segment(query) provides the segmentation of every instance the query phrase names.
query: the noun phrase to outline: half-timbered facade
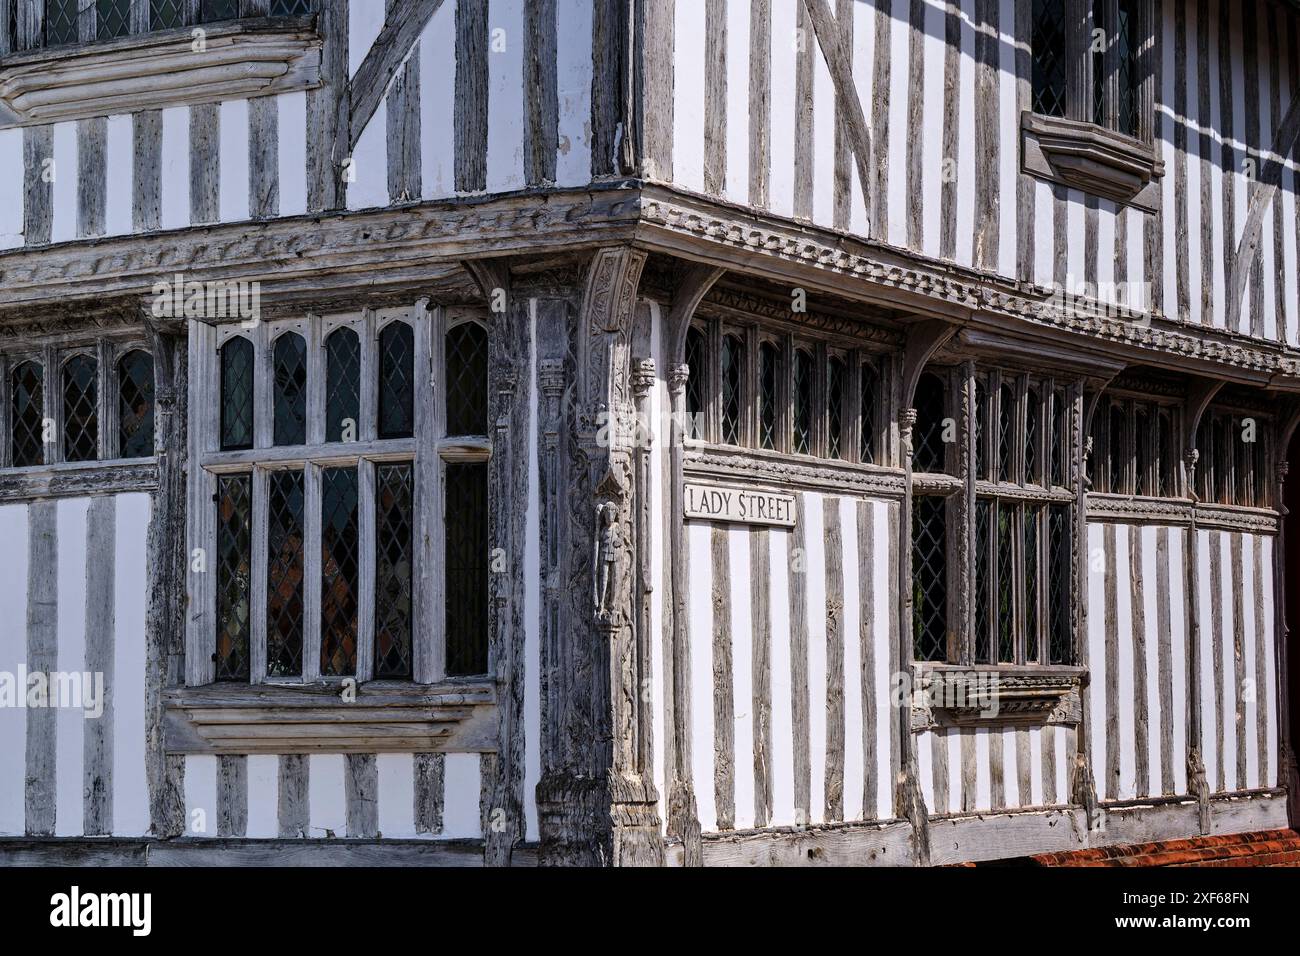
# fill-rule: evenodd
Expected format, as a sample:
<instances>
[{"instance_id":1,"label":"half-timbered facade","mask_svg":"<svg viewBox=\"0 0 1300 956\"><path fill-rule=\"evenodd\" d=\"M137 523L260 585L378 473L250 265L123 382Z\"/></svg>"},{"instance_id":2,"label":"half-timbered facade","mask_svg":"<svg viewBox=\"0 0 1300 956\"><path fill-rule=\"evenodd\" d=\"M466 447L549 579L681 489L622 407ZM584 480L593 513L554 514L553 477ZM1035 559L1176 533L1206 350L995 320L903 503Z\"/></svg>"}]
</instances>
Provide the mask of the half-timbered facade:
<instances>
[{"instance_id":1,"label":"half-timbered facade","mask_svg":"<svg viewBox=\"0 0 1300 956\"><path fill-rule=\"evenodd\" d=\"M0 541L0 862L800 865L930 865L1287 826L1299 817L1288 622L1289 455L1300 414L1300 6L1273 0L0 0Z\"/></svg>"}]
</instances>

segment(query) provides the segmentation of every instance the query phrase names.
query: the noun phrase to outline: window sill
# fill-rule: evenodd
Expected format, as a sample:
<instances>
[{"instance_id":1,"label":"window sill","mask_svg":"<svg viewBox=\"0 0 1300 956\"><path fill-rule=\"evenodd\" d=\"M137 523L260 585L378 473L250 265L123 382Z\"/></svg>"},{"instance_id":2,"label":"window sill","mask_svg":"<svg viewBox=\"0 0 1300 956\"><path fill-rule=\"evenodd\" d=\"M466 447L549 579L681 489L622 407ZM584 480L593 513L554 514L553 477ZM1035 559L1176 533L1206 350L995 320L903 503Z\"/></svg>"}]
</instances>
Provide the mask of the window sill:
<instances>
[{"instance_id":1,"label":"window sill","mask_svg":"<svg viewBox=\"0 0 1300 956\"><path fill-rule=\"evenodd\" d=\"M903 494L902 471L888 467L736 446L708 444L690 439L685 446L684 467L689 477L738 482L745 485L766 484L782 490L797 488L815 491L827 489L852 490L865 495L898 498Z\"/></svg>"},{"instance_id":2,"label":"window sill","mask_svg":"<svg viewBox=\"0 0 1300 956\"><path fill-rule=\"evenodd\" d=\"M919 662L913 665L914 685L911 722L913 731L943 727L1014 726L1039 726L1047 724L1078 724L1081 718L1081 681L1087 670L1081 667L1058 665L961 665Z\"/></svg>"},{"instance_id":3,"label":"window sill","mask_svg":"<svg viewBox=\"0 0 1300 956\"><path fill-rule=\"evenodd\" d=\"M83 46L56 47L13 54L0 61L0 128L62 121L303 90L319 85L321 42L315 31L315 17L285 19L252 18L136 35ZM196 54L192 30L203 29L207 50Z\"/></svg>"},{"instance_id":4,"label":"window sill","mask_svg":"<svg viewBox=\"0 0 1300 956\"><path fill-rule=\"evenodd\" d=\"M1164 173L1164 165L1151 145L1094 124L1061 118L1044 116L1025 111L1021 115L1022 139L1022 171L1033 176L1149 212L1155 209L1158 187L1156 182Z\"/></svg>"},{"instance_id":5,"label":"window sill","mask_svg":"<svg viewBox=\"0 0 1300 956\"><path fill-rule=\"evenodd\" d=\"M1159 524L1184 527L1190 526L1194 517L1199 528L1233 531L1255 534L1277 534L1279 529L1279 514L1274 509L1207 503L1197 503L1185 498L1161 498L1090 492L1087 497L1087 520L1101 522Z\"/></svg>"},{"instance_id":6,"label":"window sill","mask_svg":"<svg viewBox=\"0 0 1300 956\"><path fill-rule=\"evenodd\" d=\"M172 754L276 754L422 752L495 752L497 748L496 690L494 681L482 681L428 685L378 681L358 685L355 701L347 702L339 697L339 686L327 684L286 686L219 684L171 689L165 694L165 751Z\"/></svg>"},{"instance_id":7,"label":"window sill","mask_svg":"<svg viewBox=\"0 0 1300 956\"><path fill-rule=\"evenodd\" d=\"M41 499L154 491L158 486L158 469L156 459L152 458L66 463L7 469L0 473L0 503Z\"/></svg>"}]
</instances>

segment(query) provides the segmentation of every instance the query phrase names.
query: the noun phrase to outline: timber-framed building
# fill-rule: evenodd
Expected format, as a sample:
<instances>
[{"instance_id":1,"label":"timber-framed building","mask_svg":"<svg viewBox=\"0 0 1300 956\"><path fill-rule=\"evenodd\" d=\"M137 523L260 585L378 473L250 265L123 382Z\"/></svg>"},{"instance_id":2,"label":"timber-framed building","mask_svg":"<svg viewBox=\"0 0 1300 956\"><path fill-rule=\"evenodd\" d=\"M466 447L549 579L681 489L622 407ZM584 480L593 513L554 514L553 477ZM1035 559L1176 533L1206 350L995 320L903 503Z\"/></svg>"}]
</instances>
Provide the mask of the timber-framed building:
<instances>
[{"instance_id":1,"label":"timber-framed building","mask_svg":"<svg viewBox=\"0 0 1300 956\"><path fill-rule=\"evenodd\" d=\"M0 862L791 865L801 863L930 865L1287 826L1298 814L1289 628L1289 456L1300 415L1300 7L1268 0L0 0L0 762Z\"/></svg>"}]
</instances>

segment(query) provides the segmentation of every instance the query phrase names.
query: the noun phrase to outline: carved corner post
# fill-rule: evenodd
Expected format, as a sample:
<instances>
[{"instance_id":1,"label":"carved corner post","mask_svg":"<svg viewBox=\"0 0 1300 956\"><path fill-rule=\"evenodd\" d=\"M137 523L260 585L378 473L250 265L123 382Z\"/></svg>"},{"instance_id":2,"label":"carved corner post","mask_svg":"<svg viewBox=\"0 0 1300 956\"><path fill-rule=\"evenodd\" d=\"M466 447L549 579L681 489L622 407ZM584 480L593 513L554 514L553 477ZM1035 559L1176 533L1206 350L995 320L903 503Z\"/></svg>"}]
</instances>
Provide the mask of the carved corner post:
<instances>
[{"instance_id":1,"label":"carved corner post","mask_svg":"<svg viewBox=\"0 0 1300 956\"><path fill-rule=\"evenodd\" d=\"M1210 788L1201 751L1202 733L1202 711L1200 669L1200 605L1199 564L1196 556L1199 549L1196 510L1199 499L1196 492L1196 468L1200 453L1196 445L1200 422L1214 397L1222 387L1223 382L1202 380L1191 388L1188 398L1184 437L1184 477L1186 494L1193 504L1186 545L1183 549L1188 600L1186 610L1189 632L1188 662L1189 690L1187 721L1188 752L1187 757L1188 790L1197 800L1200 833L1209 833L1211 828Z\"/></svg>"},{"instance_id":2,"label":"carved corner post","mask_svg":"<svg viewBox=\"0 0 1300 956\"><path fill-rule=\"evenodd\" d=\"M150 570L146 610L145 640L147 645L145 694L146 734L145 762L152 835L163 838L182 835L184 829L183 756L167 756L164 741L164 690L183 683L185 659L186 571L188 567L186 536L188 423L187 404L188 360L185 329L158 324L145 314L144 323L149 336L155 371L155 448L158 470L158 488L152 495L150 521L146 538L147 565Z\"/></svg>"},{"instance_id":3,"label":"carved corner post","mask_svg":"<svg viewBox=\"0 0 1300 956\"><path fill-rule=\"evenodd\" d=\"M488 347L489 425L492 431L492 459L489 469L489 532L492 552L504 556L504 568L489 575L489 658L498 688L498 753L484 760L490 794L484 823L485 863L490 866L509 866L514 846L524 837L524 770L525 618L525 514L519 503L528 500L529 389L519 385L528 367L529 301L514 296L508 259L469 261L464 265L476 281L488 305L489 328Z\"/></svg>"},{"instance_id":4,"label":"carved corner post","mask_svg":"<svg viewBox=\"0 0 1300 956\"><path fill-rule=\"evenodd\" d=\"M1075 661L1086 670L1080 689L1080 721L1076 735L1074 763L1070 773L1070 802L1082 808L1086 831L1099 825L1095 779L1092 766L1088 732L1090 716L1088 633L1086 597L1088 565L1087 540L1087 495L1092 483L1087 468L1091 452L1090 426L1105 385L1098 387L1090 402L1086 401L1083 384L1076 383L1072 392L1072 454L1070 464L1076 496L1072 522L1071 550L1072 568L1071 602Z\"/></svg>"},{"instance_id":5,"label":"carved corner post","mask_svg":"<svg viewBox=\"0 0 1300 956\"><path fill-rule=\"evenodd\" d=\"M1274 564L1275 629L1278 711L1278 783L1286 788L1289 820L1292 826L1300 826L1300 774L1291 733L1291 685L1289 643L1290 629L1285 598L1288 582L1286 571L1286 524L1289 513L1285 496L1289 465L1286 459L1292 439L1300 422L1300 400L1292 401L1286 423L1279 434L1275 477L1277 510L1280 516L1280 526Z\"/></svg>"},{"instance_id":6,"label":"carved corner post","mask_svg":"<svg viewBox=\"0 0 1300 956\"><path fill-rule=\"evenodd\" d=\"M557 503L562 545L559 557L558 626L546 682L563 687L562 697L551 696L560 713L553 753L544 753L544 770L538 792L543 864L656 865L663 861L663 848L656 790L647 756L648 732L640 727L649 717L641 701L643 675L649 674L648 634L640 633L644 596L636 593L649 543L638 504L644 481L633 444L637 376L631 360L632 324L645 253L623 246L598 249L592 260L569 354L574 370L560 443L561 496Z\"/></svg>"}]
</instances>

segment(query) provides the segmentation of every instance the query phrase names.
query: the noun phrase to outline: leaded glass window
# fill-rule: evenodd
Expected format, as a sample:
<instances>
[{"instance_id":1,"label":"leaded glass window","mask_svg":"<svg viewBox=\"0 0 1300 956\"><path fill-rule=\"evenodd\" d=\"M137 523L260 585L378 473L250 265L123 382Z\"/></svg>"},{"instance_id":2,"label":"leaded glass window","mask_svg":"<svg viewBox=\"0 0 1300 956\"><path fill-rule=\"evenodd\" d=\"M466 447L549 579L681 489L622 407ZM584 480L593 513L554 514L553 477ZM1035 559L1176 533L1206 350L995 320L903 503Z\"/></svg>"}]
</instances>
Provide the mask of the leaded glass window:
<instances>
[{"instance_id":1,"label":"leaded glass window","mask_svg":"<svg viewBox=\"0 0 1300 956\"><path fill-rule=\"evenodd\" d=\"M16 467L45 465L44 431L43 424L44 381L43 368L38 362L28 361L16 366L11 373L11 418L12 440L11 448L12 464Z\"/></svg>"},{"instance_id":2,"label":"leaded glass window","mask_svg":"<svg viewBox=\"0 0 1300 956\"><path fill-rule=\"evenodd\" d=\"M225 343L220 352L220 402L221 406L220 443L222 450L237 450L253 448L254 384L253 343L245 337L235 337Z\"/></svg>"},{"instance_id":3,"label":"leaded glass window","mask_svg":"<svg viewBox=\"0 0 1300 956\"><path fill-rule=\"evenodd\" d=\"M45 14L44 25L46 46L53 46L77 43L79 39L78 6L84 0L45 0Z\"/></svg>"},{"instance_id":4,"label":"leaded glass window","mask_svg":"<svg viewBox=\"0 0 1300 956\"><path fill-rule=\"evenodd\" d=\"M737 445L741 442L742 391L743 357L744 352L741 340L737 336L725 335L722 341L721 363L722 409L721 425L722 429L721 439L723 443Z\"/></svg>"},{"instance_id":5,"label":"leaded glass window","mask_svg":"<svg viewBox=\"0 0 1300 956\"><path fill-rule=\"evenodd\" d=\"M1109 411L1108 446L1109 490L1114 493L1125 493L1126 481L1125 477L1128 442L1128 431L1125 410L1121 404L1112 404Z\"/></svg>"},{"instance_id":6,"label":"leaded glass window","mask_svg":"<svg viewBox=\"0 0 1300 956\"><path fill-rule=\"evenodd\" d=\"M119 457L126 458L148 457L154 455L154 373L152 356L145 351L137 349L126 353L118 362L118 407Z\"/></svg>"},{"instance_id":7,"label":"leaded glass window","mask_svg":"<svg viewBox=\"0 0 1300 956\"><path fill-rule=\"evenodd\" d=\"M375 678L410 678L412 673L413 575L413 470L409 462L379 467L377 471L376 509L375 670Z\"/></svg>"},{"instance_id":8,"label":"leaded glass window","mask_svg":"<svg viewBox=\"0 0 1300 956\"><path fill-rule=\"evenodd\" d=\"M1070 602L1071 534L1070 510L1068 505L1054 504L1049 507L1048 554L1048 592L1049 664L1074 664L1070 629Z\"/></svg>"},{"instance_id":9,"label":"leaded glass window","mask_svg":"<svg viewBox=\"0 0 1300 956\"><path fill-rule=\"evenodd\" d=\"M1093 422L1092 471L1094 475L1094 491L1145 496L1170 497L1178 494L1179 451L1175 446L1174 409L1151 401L1107 396L1100 400Z\"/></svg>"},{"instance_id":10,"label":"leaded glass window","mask_svg":"<svg viewBox=\"0 0 1300 956\"><path fill-rule=\"evenodd\" d=\"M707 392L708 362L704 331L693 326L687 333L686 348L686 363L690 369L686 385L686 411L688 419L686 425L688 438L700 440L704 438L705 396Z\"/></svg>"},{"instance_id":11,"label":"leaded glass window","mask_svg":"<svg viewBox=\"0 0 1300 956\"><path fill-rule=\"evenodd\" d=\"M1033 112L1051 116L1064 116L1066 107L1067 59L1065 37L1065 0L1033 0L1031 49L1032 53L1032 90Z\"/></svg>"},{"instance_id":12,"label":"leaded glass window","mask_svg":"<svg viewBox=\"0 0 1300 956\"><path fill-rule=\"evenodd\" d=\"M325 397L326 425L325 441L330 442L357 440L360 436L361 348L358 333L350 327L341 327L330 333L325 340L326 358L326 393Z\"/></svg>"},{"instance_id":13,"label":"leaded glass window","mask_svg":"<svg viewBox=\"0 0 1300 956\"><path fill-rule=\"evenodd\" d=\"M301 470L272 471L268 477L267 602L267 638L266 670L269 677L294 677L302 674L305 565L305 499L304 474Z\"/></svg>"},{"instance_id":14,"label":"leaded glass window","mask_svg":"<svg viewBox=\"0 0 1300 956\"><path fill-rule=\"evenodd\" d=\"M1066 475L1065 466L1067 441L1068 437L1066 427L1067 401L1065 391L1057 388L1052 396L1051 428L1049 452L1050 460L1050 483L1054 486L1062 486L1066 484Z\"/></svg>"},{"instance_id":15,"label":"leaded glass window","mask_svg":"<svg viewBox=\"0 0 1300 956\"><path fill-rule=\"evenodd\" d=\"M221 476L217 482L217 539L216 680L247 680L250 670L250 639L251 629L250 606L251 550L251 478L246 475Z\"/></svg>"},{"instance_id":16,"label":"leaded glass window","mask_svg":"<svg viewBox=\"0 0 1300 956\"><path fill-rule=\"evenodd\" d=\"M324 676L346 676L355 674L358 644L360 550L358 520L358 481L356 468L327 468L322 470L321 589L322 594L320 672Z\"/></svg>"},{"instance_id":17,"label":"leaded glass window","mask_svg":"<svg viewBox=\"0 0 1300 956\"><path fill-rule=\"evenodd\" d=\"M813 356L808 350L796 349L794 357L793 394L793 449L796 453L807 455L812 453L813 398L814 379Z\"/></svg>"},{"instance_id":18,"label":"leaded glass window","mask_svg":"<svg viewBox=\"0 0 1300 956\"><path fill-rule=\"evenodd\" d=\"M943 498L919 495L914 501L912 537L913 551L913 637L915 658L924 661L943 661L947 655L947 573L946 550L946 504Z\"/></svg>"},{"instance_id":19,"label":"leaded glass window","mask_svg":"<svg viewBox=\"0 0 1300 956\"><path fill-rule=\"evenodd\" d=\"M98 363L90 355L75 355L64 364L62 375L63 445L65 461L74 462L94 461L98 456Z\"/></svg>"},{"instance_id":20,"label":"leaded glass window","mask_svg":"<svg viewBox=\"0 0 1300 956\"><path fill-rule=\"evenodd\" d=\"M921 375L917 385L914 403L917 415L913 431L913 469L919 472L943 472L945 468L944 422L946 411L946 391L942 377L927 371Z\"/></svg>"},{"instance_id":21,"label":"leaded glass window","mask_svg":"<svg viewBox=\"0 0 1300 956\"><path fill-rule=\"evenodd\" d=\"M312 11L312 0L271 0L269 13L273 17L292 17L309 15Z\"/></svg>"},{"instance_id":22,"label":"leaded glass window","mask_svg":"<svg viewBox=\"0 0 1300 956\"><path fill-rule=\"evenodd\" d=\"M238 0L201 0L201 20L206 23L236 18L238 14Z\"/></svg>"},{"instance_id":23,"label":"leaded glass window","mask_svg":"<svg viewBox=\"0 0 1300 956\"><path fill-rule=\"evenodd\" d=\"M447 670L449 675L471 675L487 672L487 645L477 638L476 629L487 619L488 565L486 494L486 464L447 464L445 475L446 491L445 525L446 529L446 604Z\"/></svg>"},{"instance_id":24,"label":"leaded glass window","mask_svg":"<svg viewBox=\"0 0 1300 956\"><path fill-rule=\"evenodd\" d=\"M1151 464L1150 445L1151 435L1149 414L1146 406L1137 406L1134 412L1134 480L1133 491L1136 496L1151 494L1148 479Z\"/></svg>"},{"instance_id":25,"label":"leaded glass window","mask_svg":"<svg viewBox=\"0 0 1300 956\"><path fill-rule=\"evenodd\" d=\"M453 326L446 335L447 417L447 435L484 435L488 432L487 387L488 366L487 357L487 333L483 325L470 321Z\"/></svg>"},{"instance_id":26,"label":"leaded glass window","mask_svg":"<svg viewBox=\"0 0 1300 956\"><path fill-rule=\"evenodd\" d=\"M769 342L764 342L760 347L759 432L760 446L765 449L775 450L778 418L777 406L780 394L778 389L779 359L777 347Z\"/></svg>"},{"instance_id":27,"label":"leaded glass window","mask_svg":"<svg viewBox=\"0 0 1300 956\"><path fill-rule=\"evenodd\" d=\"M865 362L861 367L860 394L861 403L860 416L860 460L864 463L874 463L876 459L875 449L877 429L877 412L880 400L878 379L874 368Z\"/></svg>"},{"instance_id":28,"label":"leaded glass window","mask_svg":"<svg viewBox=\"0 0 1300 956\"><path fill-rule=\"evenodd\" d=\"M131 0L97 0L96 5L97 19L96 28L96 35L99 40L112 39L130 34L130 12Z\"/></svg>"},{"instance_id":29,"label":"leaded glass window","mask_svg":"<svg viewBox=\"0 0 1300 956\"><path fill-rule=\"evenodd\" d=\"M394 321L384 327L379 336L380 371L379 386L379 437L383 439L408 438L414 433L414 337L412 327L404 321Z\"/></svg>"},{"instance_id":30,"label":"leaded glass window","mask_svg":"<svg viewBox=\"0 0 1300 956\"><path fill-rule=\"evenodd\" d=\"M1117 11L1118 21L1113 42L1119 46L1116 55L1116 81L1118 101L1116 105L1118 130L1128 136L1137 136L1139 132L1139 109L1140 97L1138 63L1140 43L1137 3L1133 0L1117 0Z\"/></svg>"},{"instance_id":31,"label":"leaded glass window","mask_svg":"<svg viewBox=\"0 0 1300 956\"><path fill-rule=\"evenodd\" d=\"M1029 388L1025 395L1024 470L1023 481L1028 484L1036 484L1040 481L1039 464L1039 454L1040 432L1039 427L1041 399L1037 389Z\"/></svg>"},{"instance_id":32,"label":"leaded glass window","mask_svg":"<svg viewBox=\"0 0 1300 956\"><path fill-rule=\"evenodd\" d=\"M833 356L829 361L827 383L827 456L833 459L843 458L842 447L844 418L843 411L846 372L843 360Z\"/></svg>"},{"instance_id":33,"label":"leaded glass window","mask_svg":"<svg viewBox=\"0 0 1300 956\"><path fill-rule=\"evenodd\" d=\"M998 457L998 481L1011 482L1016 480L1014 472L1015 424L1016 400L1014 391L1010 384L1004 384L998 389L999 421L997 437Z\"/></svg>"},{"instance_id":34,"label":"leaded glass window","mask_svg":"<svg viewBox=\"0 0 1300 956\"><path fill-rule=\"evenodd\" d=\"M275 339L273 349L274 390L273 395L273 438L275 446L293 446L306 444L307 361L305 340L295 332L285 332Z\"/></svg>"},{"instance_id":35,"label":"leaded glass window","mask_svg":"<svg viewBox=\"0 0 1300 956\"><path fill-rule=\"evenodd\" d=\"M150 0L150 29L155 30L171 29L184 26L184 6L187 0Z\"/></svg>"}]
</instances>

